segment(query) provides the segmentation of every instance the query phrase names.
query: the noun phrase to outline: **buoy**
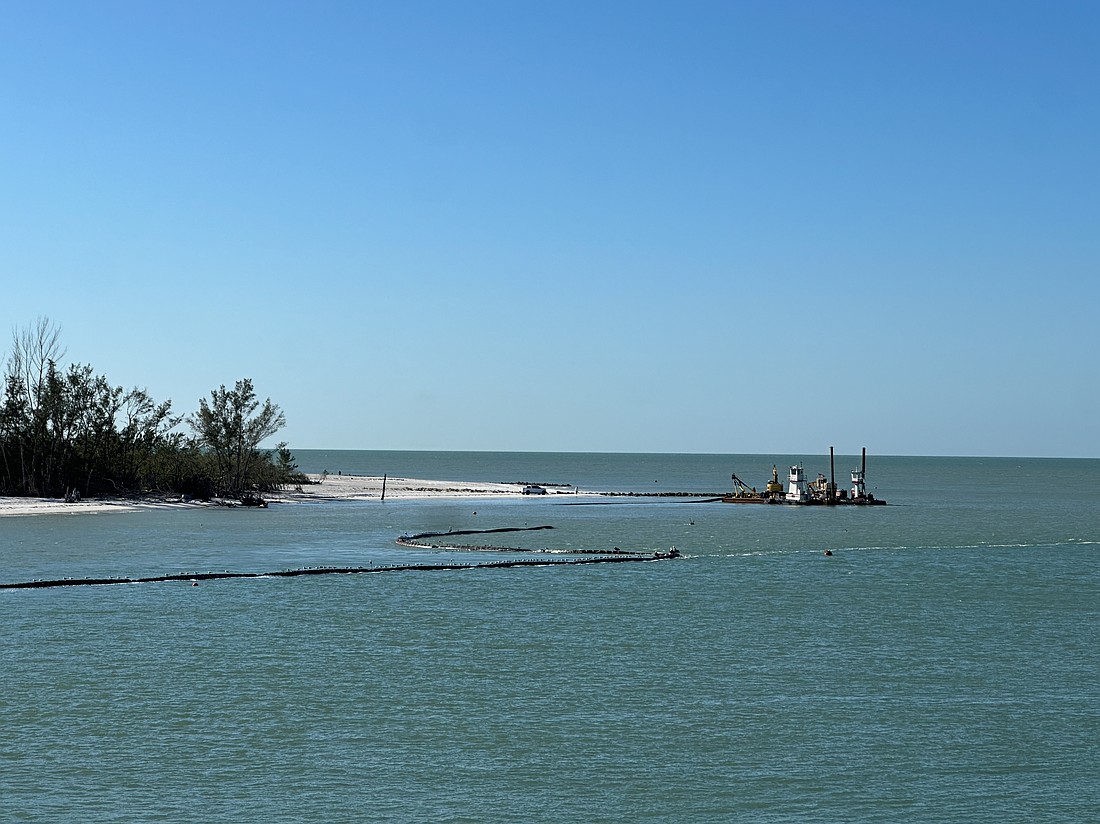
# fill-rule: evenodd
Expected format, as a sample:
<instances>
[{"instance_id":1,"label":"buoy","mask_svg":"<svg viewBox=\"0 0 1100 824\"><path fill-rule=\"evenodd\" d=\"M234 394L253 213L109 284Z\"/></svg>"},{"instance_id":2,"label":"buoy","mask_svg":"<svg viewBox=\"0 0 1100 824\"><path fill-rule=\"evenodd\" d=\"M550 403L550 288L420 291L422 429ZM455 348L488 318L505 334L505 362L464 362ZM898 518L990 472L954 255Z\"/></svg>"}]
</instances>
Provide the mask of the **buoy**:
<instances>
[{"instance_id":1,"label":"buoy","mask_svg":"<svg viewBox=\"0 0 1100 824\"><path fill-rule=\"evenodd\" d=\"M832 556L833 554L832 550L826 549L823 554L826 556Z\"/></svg>"}]
</instances>

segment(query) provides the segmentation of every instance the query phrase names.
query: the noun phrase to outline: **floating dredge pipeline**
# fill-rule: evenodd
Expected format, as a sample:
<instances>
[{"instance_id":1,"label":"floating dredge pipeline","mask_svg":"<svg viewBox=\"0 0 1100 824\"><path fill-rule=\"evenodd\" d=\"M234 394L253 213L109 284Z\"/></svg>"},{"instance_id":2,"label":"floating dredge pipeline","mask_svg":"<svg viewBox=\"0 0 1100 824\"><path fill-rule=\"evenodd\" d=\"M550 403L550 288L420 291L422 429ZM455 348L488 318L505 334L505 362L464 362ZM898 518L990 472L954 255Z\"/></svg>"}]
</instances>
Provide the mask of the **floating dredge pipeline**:
<instances>
[{"instance_id":1,"label":"floating dredge pipeline","mask_svg":"<svg viewBox=\"0 0 1100 824\"><path fill-rule=\"evenodd\" d=\"M477 530L449 530L445 532L425 532L412 535L404 534L396 539L396 545L410 548L466 552L542 553L560 555L606 555L625 556L640 555L646 559L652 559L652 555L622 550L617 547L612 550L554 549L537 549L479 544L465 544L457 543L452 540L442 541L430 540L440 538L452 539L458 536L540 531L553 529L553 526L541 525L533 527L511 527Z\"/></svg>"},{"instance_id":2,"label":"floating dredge pipeline","mask_svg":"<svg viewBox=\"0 0 1100 824\"><path fill-rule=\"evenodd\" d=\"M0 589L30 589L121 584L177 582L192 582L232 579L280 578L340 574L359 574L412 571L459 571L475 569L563 566L609 563L644 562L675 559L682 556L677 549L672 548L667 552L643 553L616 549L610 552L596 553L584 550L563 550L562 553L591 555L593 557L571 558L566 560L520 559L464 564L429 564L425 563L359 567L315 567L259 573L237 572L179 573L131 578L121 577L44 580L0 584ZM468 530L443 534L470 534L482 532L523 531L527 529L546 529L551 527L509 528L497 530ZM547 550L527 550L496 547L470 547L484 551L547 552ZM432 533L423 533L416 536L403 536L396 541L400 544L420 547L424 545L409 543L413 539L427 537Z\"/></svg>"}]
</instances>

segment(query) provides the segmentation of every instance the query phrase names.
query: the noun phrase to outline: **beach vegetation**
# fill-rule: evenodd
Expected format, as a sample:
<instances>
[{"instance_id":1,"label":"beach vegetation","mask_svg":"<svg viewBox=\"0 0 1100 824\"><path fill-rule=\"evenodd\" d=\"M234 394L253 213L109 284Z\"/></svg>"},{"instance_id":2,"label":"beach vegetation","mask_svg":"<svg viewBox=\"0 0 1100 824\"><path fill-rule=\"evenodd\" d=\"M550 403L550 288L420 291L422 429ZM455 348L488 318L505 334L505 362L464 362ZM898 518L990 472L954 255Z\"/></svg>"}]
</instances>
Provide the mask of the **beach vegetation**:
<instances>
[{"instance_id":1,"label":"beach vegetation","mask_svg":"<svg viewBox=\"0 0 1100 824\"><path fill-rule=\"evenodd\" d=\"M270 483L272 473L268 470L277 469L269 454L259 449L259 443L278 432L285 424L285 415L269 398L262 403L258 400L251 379L245 378L237 381L233 389L227 389L224 384L211 392L210 399L199 399L199 410L187 419L199 445L207 450L211 458L216 493L221 494L233 494Z\"/></svg>"},{"instance_id":2,"label":"beach vegetation","mask_svg":"<svg viewBox=\"0 0 1100 824\"><path fill-rule=\"evenodd\" d=\"M65 353L60 344L60 328L44 318L16 333L3 370L3 393L0 399L0 495L78 498L83 496L181 493L204 499L216 496L239 496L307 482L285 442L268 451L259 445L285 425L285 415L271 400L258 401L250 378L239 380L231 390L222 385L189 416L174 414L171 401L156 401L146 389L115 386L87 364L58 365ZM179 428L184 421L192 427L191 437Z\"/></svg>"}]
</instances>

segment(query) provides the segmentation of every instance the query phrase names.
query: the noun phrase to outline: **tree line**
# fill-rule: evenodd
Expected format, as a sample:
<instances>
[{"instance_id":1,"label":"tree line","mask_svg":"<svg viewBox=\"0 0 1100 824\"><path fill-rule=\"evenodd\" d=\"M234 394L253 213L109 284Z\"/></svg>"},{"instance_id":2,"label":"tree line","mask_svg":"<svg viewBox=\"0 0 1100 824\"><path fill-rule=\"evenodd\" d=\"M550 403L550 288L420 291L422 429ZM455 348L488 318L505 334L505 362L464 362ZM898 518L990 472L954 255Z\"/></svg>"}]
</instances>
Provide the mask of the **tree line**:
<instances>
[{"instance_id":1,"label":"tree line","mask_svg":"<svg viewBox=\"0 0 1100 824\"><path fill-rule=\"evenodd\" d=\"M170 401L156 402L145 389L114 386L89 365L74 363L63 369L58 363L65 354L60 343L60 329L44 318L14 334L11 349L4 363L4 385L0 416L0 495L71 498L81 496L180 493L198 498L246 496L306 482L285 442L270 451L259 446L286 425L283 413L270 399L259 401L250 379L239 379L231 390L222 385L200 400L198 410L190 415L175 415Z\"/></svg>"}]
</instances>

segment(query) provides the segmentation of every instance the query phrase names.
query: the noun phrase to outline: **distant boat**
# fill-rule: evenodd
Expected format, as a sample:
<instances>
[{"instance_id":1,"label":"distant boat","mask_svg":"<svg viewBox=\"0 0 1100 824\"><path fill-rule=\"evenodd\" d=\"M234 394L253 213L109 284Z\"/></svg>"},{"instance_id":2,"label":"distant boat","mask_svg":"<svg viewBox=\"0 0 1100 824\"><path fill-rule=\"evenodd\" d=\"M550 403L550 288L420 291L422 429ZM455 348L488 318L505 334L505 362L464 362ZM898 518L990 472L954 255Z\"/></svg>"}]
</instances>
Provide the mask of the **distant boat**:
<instances>
[{"instance_id":1,"label":"distant boat","mask_svg":"<svg viewBox=\"0 0 1100 824\"><path fill-rule=\"evenodd\" d=\"M802 463L790 466L788 487L785 493L778 479L777 469L773 464L773 475L764 493L758 493L755 488L750 488L734 474L732 478L735 486L733 493L722 498L724 503L765 503L795 505L886 505L885 501L878 499L866 490L866 448L862 449L861 467L851 471L852 491L838 489L834 481L820 473L815 481L807 481ZM833 473L833 448L830 446L830 472Z\"/></svg>"}]
</instances>

